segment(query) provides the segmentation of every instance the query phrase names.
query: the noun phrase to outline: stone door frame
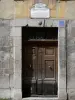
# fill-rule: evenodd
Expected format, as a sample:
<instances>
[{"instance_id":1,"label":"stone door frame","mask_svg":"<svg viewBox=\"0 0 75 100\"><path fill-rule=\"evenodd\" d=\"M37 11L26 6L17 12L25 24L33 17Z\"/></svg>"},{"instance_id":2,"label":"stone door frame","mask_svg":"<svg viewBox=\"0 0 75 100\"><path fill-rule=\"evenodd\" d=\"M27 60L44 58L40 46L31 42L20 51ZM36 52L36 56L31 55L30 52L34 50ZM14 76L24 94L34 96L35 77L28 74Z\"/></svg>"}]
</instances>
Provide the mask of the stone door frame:
<instances>
[{"instance_id":1,"label":"stone door frame","mask_svg":"<svg viewBox=\"0 0 75 100\"><path fill-rule=\"evenodd\" d=\"M13 64L14 62L13 66L14 70L13 79L13 87L11 89L11 98L18 100L26 100L24 99L28 100L35 99L37 100L38 99L42 100L41 99L58 100L65 100L67 99L66 84L66 73L67 75L66 70L66 22L65 20L51 19L30 19L24 18L26 19L19 19L11 20L10 23L11 30L10 31L10 37L13 41L12 53L14 61ZM21 56L22 52L21 54L22 50L22 27L24 26L28 26L26 25L30 26L43 27L58 27L58 97L54 98L56 97L51 98L49 97L50 98L34 97L26 98L22 98L22 54Z\"/></svg>"}]
</instances>

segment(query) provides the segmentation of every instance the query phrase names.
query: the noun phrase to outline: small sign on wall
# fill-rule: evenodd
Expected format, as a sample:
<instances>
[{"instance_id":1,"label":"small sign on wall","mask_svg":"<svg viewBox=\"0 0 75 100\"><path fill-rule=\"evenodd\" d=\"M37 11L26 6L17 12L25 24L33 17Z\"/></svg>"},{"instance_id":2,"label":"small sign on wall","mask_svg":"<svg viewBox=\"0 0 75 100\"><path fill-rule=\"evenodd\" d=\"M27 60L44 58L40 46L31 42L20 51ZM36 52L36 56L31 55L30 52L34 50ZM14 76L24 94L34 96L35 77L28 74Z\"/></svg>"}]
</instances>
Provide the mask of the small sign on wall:
<instances>
[{"instance_id":1,"label":"small sign on wall","mask_svg":"<svg viewBox=\"0 0 75 100\"><path fill-rule=\"evenodd\" d=\"M65 27L65 21L64 20L60 20L59 23L59 27Z\"/></svg>"},{"instance_id":2,"label":"small sign on wall","mask_svg":"<svg viewBox=\"0 0 75 100\"><path fill-rule=\"evenodd\" d=\"M30 14L31 18L49 18L50 16L50 10L47 6L46 4L41 3L37 3L34 5L33 6L31 9Z\"/></svg>"}]
</instances>

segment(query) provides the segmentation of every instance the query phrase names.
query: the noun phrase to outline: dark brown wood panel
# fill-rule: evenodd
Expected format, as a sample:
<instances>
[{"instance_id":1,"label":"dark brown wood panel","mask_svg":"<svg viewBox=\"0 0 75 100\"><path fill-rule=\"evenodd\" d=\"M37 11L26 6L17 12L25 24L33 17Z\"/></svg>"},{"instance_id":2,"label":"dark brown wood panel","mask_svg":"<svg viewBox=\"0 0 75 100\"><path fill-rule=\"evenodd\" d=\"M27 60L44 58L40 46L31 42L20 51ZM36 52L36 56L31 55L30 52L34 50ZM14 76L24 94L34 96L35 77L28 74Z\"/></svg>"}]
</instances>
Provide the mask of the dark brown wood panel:
<instances>
[{"instance_id":1,"label":"dark brown wood panel","mask_svg":"<svg viewBox=\"0 0 75 100\"><path fill-rule=\"evenodd\" d=\"M46 49L45 47L45 55L54 55L54 48L47 47Z\"/></svg>"},{"instance_id":2,"label":"dark brown wood panel","mask_svg":"<svg viewBox=\"0 0 75 100\"><path fill-rule=\"evenodd\" d=\"M36 47L27 46L26 48L25 46L25 66L24 70L28 71L26 72L27 74L26 73L26 78L33 77L31 78L36 78L36 70L37 66L36 68L37 64L36 60L37 61L36 55L37 51L36 53Z\"/></svg>"},{"instance_id":3,"label":"dark brown wood panel","mask_svg":"<svg viewBox=\"0 0 75 100\"><path fill-rule=\"evenodd\" d=\"M38 77L37 76L38 81L40 79L42 79L42 49L39 45L37 48L38 48L37 51L37 56L38 60L37 58L37 65L38 63L37 67Z\"/></svg>"},{"instance_id":4,"label":"dark brown wood panel","mask_svg":"<svg viewBox=\"0 0 75 100\"><path fill-rule=\"evenodd\" d=\"M25 87L24 86L24 91L25 95L31 96L32 94L32 96L35 95L57 95L57 87L58 77L57 79L58 75L58 56L56 55L58 55L57 51L58 52L56 44L55 46L48 45L50 44L46 45L45 43L45 45L41 43L40 44L36 44L34 45L35 42L31 44L27 44L24 49L24 60L23 58L25 65L23 67L23 83Z\"/></svg>"},{"instance_id":5,"label":"dark brown wood panel","mask_svg":"<svg viewBox=\"0 0 75 100\"><path fill-rule=\"evenodd\" d=\"M45 78L54 78L54 60L45 60L45 72L44 75L45 73Z\"/></svg>"},{"instance_id":6,"label":"dark brown wood panel","mask_svg":"<svg viewBox=\"0 0 75 100\"><path fill-rule=\"evenodd\" d=\"M56 54L57 50L56 52L56 46L51 46L53 47L49 46L43 46L43 60L42 61L43 73L42 78L43 76L43 94L46 95L56 95L57 94L56 90L57 86L56 73L56 61L57 57Z\"/></svg>"}]
</instances>

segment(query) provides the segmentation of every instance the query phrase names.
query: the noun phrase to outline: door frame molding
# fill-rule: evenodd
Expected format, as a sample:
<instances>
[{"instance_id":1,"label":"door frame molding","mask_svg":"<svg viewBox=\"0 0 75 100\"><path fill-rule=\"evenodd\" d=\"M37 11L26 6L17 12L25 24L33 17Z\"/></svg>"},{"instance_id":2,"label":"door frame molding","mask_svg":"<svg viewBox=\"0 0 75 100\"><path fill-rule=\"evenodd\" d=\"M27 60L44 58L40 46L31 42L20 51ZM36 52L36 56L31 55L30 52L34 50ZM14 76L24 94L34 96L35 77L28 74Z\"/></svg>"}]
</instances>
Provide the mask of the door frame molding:
<instances>
[{"instance_id":1,"label":"door frame molding","mask_svg":"<svg viewBox=\"0 0 75 100\"><path fill-rule=\"evenodd\" d=\"M27 25L31 27L31 26L35 27L33 26L38 27L58 27L58 97L54 98L56 97L49 98L51 97L47 98L42 98L42 99L57 100L61 99L66 100L67 96L66 87L66 66L67 68L66 63L66 28L65 30L66 25L66 21L61 19L60 20L58 19L34 19L26 18L24 19L19 19L11 20L10 23L11 28L10 33L10 37L12 40L12 50L13 60L14 58L13 63L14 63L13 66L14 70L13 79L13 88L11 90L11 94L14 94L10 96L13 97L11 98L18 100L23 100L21 99L26 100L24 99L28 100L26 99L30 100L31 98L34 99L35 99L34 97L26 98L22 98L22 80L21 82L22 78L21 76L22 72L22 54L21 56L22 52L21 54L22 50L22 28L23 26L27 26ZM42 97L36 97L36 100L39 98L41 100L41 98ZM62 20L63 24L59 22L61 22ZM41 21L41 25L39 24ZM10 84L11 86L11 83Z\"/></svg>"}]
</instances>

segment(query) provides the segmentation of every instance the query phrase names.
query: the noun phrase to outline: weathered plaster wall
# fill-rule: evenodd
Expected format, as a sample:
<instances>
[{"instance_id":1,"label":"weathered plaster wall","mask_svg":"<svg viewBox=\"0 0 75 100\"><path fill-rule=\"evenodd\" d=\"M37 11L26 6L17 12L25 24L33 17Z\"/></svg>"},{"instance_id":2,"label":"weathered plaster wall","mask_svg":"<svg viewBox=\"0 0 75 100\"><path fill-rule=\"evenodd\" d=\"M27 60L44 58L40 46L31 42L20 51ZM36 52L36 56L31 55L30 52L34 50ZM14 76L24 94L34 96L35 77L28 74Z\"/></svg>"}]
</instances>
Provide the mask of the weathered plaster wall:
<instances>
[{"instance_id":1,"label":"weathered plaster wall","mask_svg":"<svg viewBox=\"0 0 75 100\"><path fill-rule=\"evenodd\" d=\"M8 20L0 20L0 98L11 98L11 83L13 82L11 78L13 74L13 68L14 70L13 66L13 62L12 55L11 56L12 52L11 53L12 49L12 41L10 37L10 21Z\"/></svg>"},{"instance_id":2,"label":"weathered plaster wall","mask_svg":"<svg viewBox=\"0 0 75 100\"><path fill-rule=\"evenodd\" d=\"M68 19L66 18L71 19L75 19L75 0L71 1L73 0L69 1L67 1L66 5L65 3L65 8L63 8L63 10L65 13L64 14L64 18Z\"/></svg>"},{"instance_id":3,"label":"weathered plaster wall","mask_svg":"<svg viewBox=\"0 0 75 100\"><path fill-rule=\"evenodd\" d=\"M18 27L12 26L14 27L11 27L10 37L13 39L13 52L12 52L14 59L14 66L13 64L14 70L14 74L12 78L13 81L12 82L14 81L13 87L11 93L14 95L10 96L16 100L22 100L22 84L21 86L22 82L22 78L21 80L22 75L21 77L22 69L22 56L21 58L22 52L21 53L22 50L21 45L22 47L21 43L22 39L21 41L22 37L20 36L22 36L21 31L21 27L20 26Z\"/></svg>"},{"instance_id":4,"label":"weathered plaster wall","mask_svg":"<svg viewBox=\"0 0 75 100\"><path fill-rule=\"evenodd\" d=\"M68 28L67 33L67 84L68 98L70 100L75 100L75 20L70 20L68 24L68 26L67 30Z\"/></svg>"},{"instance_id":5,"label":"weathered plaster wall","mask_svg":"<svg viewBox=\"0 0 75 100\"><path fill-rule=\"evenodd\" d=\"M0 3L0 18L9 19L15 18L14 17L14 4L13 0L1 0Z\"/></svg>"},{"instance_id":6,"label":"weathered plaster wall","mask_svg":"<svg viewBox=\"0 0 75 100\"><path fill-rule=\"evenodd\" d=\"M29 0L21 1L7 0L1 0L0 3L0 18L10 19L15 18L21 18L30 17L30 9L34 3L34 0ZM42 0L44 4L45 2L51 10L51 17L54 18L64 18L68 19L66 18L70 19L74 19L75 17L75 1L74 0L68 1L62 1L53 3L51 2L48 3L48 0Z\"/></svg>"},{"instance_id":7,"label":"weathered plaster wall","mask_svg":"<svg viewBox=\"0 0 75 100\"><path fill-rule=\"evenodd\" d=\"M51 4L53 3L49 2L48 4L48 0L45 2L45 0L43 0L43 3L46 3L51 10L51 14L50 17L53 18L63 18L68 19L66 18L70 19L74 19L75 17L75 9L74 11L75 7L75 1L74 0L72 1L73 0L69 1L62 1ZM30 17L30 9L34 3L34 0L30 0L26 1L22 2L23 1L19 2L15 2L15 10L16 14L15 17L18 18Z\"/></svg>"}]
</instances>

